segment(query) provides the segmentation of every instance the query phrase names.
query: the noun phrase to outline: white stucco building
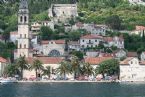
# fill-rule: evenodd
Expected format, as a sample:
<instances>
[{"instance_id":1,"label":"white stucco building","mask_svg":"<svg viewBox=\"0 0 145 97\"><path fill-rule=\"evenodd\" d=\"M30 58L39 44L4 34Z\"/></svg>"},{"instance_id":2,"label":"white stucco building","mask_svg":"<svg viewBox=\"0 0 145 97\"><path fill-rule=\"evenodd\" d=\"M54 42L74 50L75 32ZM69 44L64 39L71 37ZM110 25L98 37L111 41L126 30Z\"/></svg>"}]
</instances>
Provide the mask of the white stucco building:
<instances>
[{"instance_id":1,"label":"white stucco building","mask_svg":"<svg viewBox=\"0 0 145 97\"><path fill-rule=\"evenodd\" d=\"M115 47L122 49L120 48L124 48L124 39L122 37L118 37L116 36L114 37L104 37L104 42L105 42L104 46L108 47L115 46L117 46Z\"/></svg>"},{"instance_id":2,"label":"white stucco building","mask_svg":"<svg viewBox=\"0 0 145 97\"><path fill-rule=\"evenodd\" d=\"M2 57L0 57L0 77L2 77L4 72L4 70L7 65L7 60Z\"/></svg>"},{"instance_id":3,"label":"white stucco building","mask_svg":"<svg viewBox=\"0 0 145 97\"><path fill-rule=\"evenodd\" d=\"M138 35L142 37L144 32L145 32L145 26L136 26L136 29L133 31L129 33L132 34Z\"/></svg>"},{"instance_id":4,"label":"white stucco building","mask_svg":"<svg viewBox=\"0 0 145 97\"><path fill-rule=\"evenodd\" d=\"M35 57L31 58L33 57L29 57L26 59L30 65L32 65L34 60L38 59L38 60L42 62L43 67L46 68L48 66L52 67L51 68L51 74L52 72L51 77L53 77L53 75L57 75L56 72L57 67L58 68L60 64L63 60L63 58L59 57ZM24 70L23 74L23 78L27 78L29 81L29 79L36 78L36 75L35 70ZM38 74L39 75L42 77L42 71L39 71Z\"/></svg>"},{"instance_id":5,"label":"white stucco building","mask_svg":"<svg viewBox=\"0 0 145 97\"><path fill-rule=\"evenodd\" d=\"M41 27L44 26L50 27L50 29L54 30L54 23L51 21L42 21L40 22L33 22L31 25L31 31L36 32L40 31Z\"/></svg>"},{"instance_id":6,"label":"white stucco building","mask_svg":"<svg viewBox=\"0 0 145 97\"><path fill-rule=\"evenodd\" d=\"M48 41L41 41L41 44L43 55L48 56L52 56L56 57L59 56L63 56L64 54L65 44L65 40L52 40Z\"/></svg>"},{"instance_id":7,"label":"white stucco building","mask_svg":"<svg viewBox=\"0 0 145 97\"><path fill-rule=\"evenodd\" d=\"M98 46L100 42L104 41L103 40L103 37L101 36L99 36L95 34L91 34L83 36L80 38L80 44L81 48L94 47Z\"/></svg>"},{"instance_id":8,"label":"white stucco building","mask_svg":"<svg viewBox=\"0 0 145 97\"><path fill-rule=\"evenodd\" d=\"M68 44L69 50L73 50L80 51L80 43L77 41L70 41Z\"/></svg>"},{"instance_id":9,"label":"white stucco building","mask_svg":"<svg viewBox=\"0 0 145 97\"><path fill-rule=\"evenodd\" d=\"M145 52L142 52L140 57L141 59L141 61L145 61Z\"/></svg>"},{"instance_id":10,"label":"white stucco building","mask_svg":"<svg viewBox=\"0 0 145 97\"><path fill-rule=\"evenodd\" d=\"M123 81L145 81L145 61L139 61L138 58L130 57L127 58L123 61L120 62L120 80Z\"/></svg>"}]
</instances>

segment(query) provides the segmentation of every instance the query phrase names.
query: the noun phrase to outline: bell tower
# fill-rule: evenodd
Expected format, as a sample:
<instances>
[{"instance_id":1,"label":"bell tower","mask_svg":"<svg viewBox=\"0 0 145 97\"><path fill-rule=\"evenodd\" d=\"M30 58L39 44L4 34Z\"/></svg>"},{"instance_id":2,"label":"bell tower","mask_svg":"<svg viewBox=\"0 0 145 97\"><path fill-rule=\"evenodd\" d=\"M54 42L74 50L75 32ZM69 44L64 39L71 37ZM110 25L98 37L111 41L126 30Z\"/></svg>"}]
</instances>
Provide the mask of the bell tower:
<instances>
[{"instance_id":1,"label":"bell tower","mask_svg":"<svg viewBox=\"0 0 145 97\"><path fill-rule=\"evenodd\" d=\"M20 2L18 14L18 38L17 53L17 58L19 58L21 56L29 57L29 13L27 0L20 0Z\"/></svg>"}]
</instances>

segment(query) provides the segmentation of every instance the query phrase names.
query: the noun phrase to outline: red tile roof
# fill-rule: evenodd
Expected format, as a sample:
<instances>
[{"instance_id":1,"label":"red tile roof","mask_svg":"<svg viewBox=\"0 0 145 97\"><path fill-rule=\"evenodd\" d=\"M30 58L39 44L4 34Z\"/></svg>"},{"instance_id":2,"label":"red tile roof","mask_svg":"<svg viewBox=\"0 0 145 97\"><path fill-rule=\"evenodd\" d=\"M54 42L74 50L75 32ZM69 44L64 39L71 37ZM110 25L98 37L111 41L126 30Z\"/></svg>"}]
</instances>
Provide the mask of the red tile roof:
<instances>
[{"instance_id":1,"label":"red tile roof","mask_svg":"<svg viewBox=\"0 0 145 97\"><path fill-rule=\"evenodd\" d=\"M63 61L63 58L61 57L30 57L26 58L26 59L30 65L31 64L32 64L35 59L41 60L40 61L44 64L58 64Z\"/></svg>"},{"instance_id":2,"label":"red tile roof","mask_svg":"<svg viewBox=\"0 0 145 97\"><path fill-rule=\"evenodd\" d=\"M136 30L145 30L145 27L143 26L136 26Z\"/></svg>"},{"instance_id":3,"label":"red tile roof","mask_svg":"<svg viewBox=\"0 0 145 97\"><path fill-rule=\"evenodd\" d=\"M101 53L102 57L114 57L114 54L112 53Z\"/></svg>"},{"instance_id":4,"label":"red tile roof","mask_svg":"<svg viewBox=\"0 0 145 97\"><path fill-rule=\"evenodd\" d=\"M127 57L138 57L137 52L127 52Z\"/></svg>"},{"instance_id":5,"label":"red tile roof","mask_svg":"<svg viewBox=\"0 0 145 97\"><path fill-rule=\"evenodd\" d=\"M113 38L111 37L104 37L104 41L109 42L113 41Z\"/></svg>"},{"instance_id":6,"label":"red tile roof","mask_svg":"<svg viewBox=\"0 0 145 97\"><path fill-rule=\"evenodd\" d=\"M127 57L125 60L121 61L120 60L120 65L129 65L129 63L128 62L134 58L132 57Z\"/></svg>"},{"instance_id":7,"label":"red tile roof","mask_svg":"<svg viewBox=\"0 0 145 97\"><path fill-rule=\"evenodd\" d=\"M5 58L1 57L0 58L0 62L4 63L8 62L7 61Z\"/></svg>"},{"instance_id":8,"label":"red tile roof","mask_svg":"<svg viewBox=\"0 0 145 97\"><path fill-rule=\"evenodd\" d=\"M57 44L65 44L65 40L52 40L50 41L41 41L41 44L48 44L50 42L55 42Z\"/></svg>"},{"instance_id":9,"label":"red tile roof","mask_svg":"<svg viewBox=\"0 0 145 97\"><path fill-rule=\"evenodd\" d=\"M10 32L10 35L18 35L18 32L16 31L12 32Z\"/></svg>"},{"instance_id":10,"label":"red tile roof","mask_svg":"<svg viewBox=\"0 0 145 97\"><path fill-rule=\"evenodd\" d=\"M102 62L109 59L112 59L112 57L87 57L86 59L85 57L85 62L90 64L93 65L98 65Z\"/></svg>"},{"instance_id":11,"label":"red tile roof","mask_svg":"<svg viewBox=\"0 0 145 97\"><path fill-rule=\"evenodd\" d=\"M83 36L82 35L81 39L103 39L103 37L95 34L91 34Z\"/></svg>"}]
</instances>

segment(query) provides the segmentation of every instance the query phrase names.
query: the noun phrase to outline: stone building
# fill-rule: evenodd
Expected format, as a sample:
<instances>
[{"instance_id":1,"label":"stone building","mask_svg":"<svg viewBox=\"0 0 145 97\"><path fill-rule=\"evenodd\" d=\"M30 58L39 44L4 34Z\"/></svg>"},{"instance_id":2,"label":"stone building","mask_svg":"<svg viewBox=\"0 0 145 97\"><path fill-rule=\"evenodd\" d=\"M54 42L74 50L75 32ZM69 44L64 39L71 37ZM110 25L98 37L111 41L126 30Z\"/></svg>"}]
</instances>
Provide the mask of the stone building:
<instances>
[{"instance_id":1,"label":"stone building","mask_svg":"<svg viewBox=\"0 0 145 97\"><path fill-rule=\"evenodd\" d=\"M29 40L30 36L29 29L29 24L28 26L29 22L29 12L28 7L27 0L21 0L18 13L18 39L17 54L17 58L21 56L23 56L28 57L29 55L29 42L30 38Z\"/></svg>"},{"instance_id":2,"label":"stone building","mask_svg":"<svg viewBox=\"0 0 145 97\"><path fill-rule=\"evenodd\" d=\"M65 48L65 40L52 40L48 41L41 41L42 54L46 56L57 57L63 56L65 51L64 52Z\"/></svg>"},{"instance_id":3,"label":"stone building","mask_svg":"<svg viewBox=\"0 0 145 97\"><path fill-rule=\"evenodd\" d=\"M77 9L77 4L52 4L50 8L49 9L48 15L51 19L52 17L54 21L57 22L62 21L63 22L67 20L65 19L73 18L77 16L78 16Z\"/></svg>"},{"instance_id":4,"label":"stone building","mask_svg":"<svg viewBox=\"0 0 145 97\"><path fill-rule=\"evenodd\" d=\"M145 62L143 61L139 61L139 59L134 57L129 57L124 60L120 62L120 80L123 81L145 81Z\"/></svg>"}]
</instances>

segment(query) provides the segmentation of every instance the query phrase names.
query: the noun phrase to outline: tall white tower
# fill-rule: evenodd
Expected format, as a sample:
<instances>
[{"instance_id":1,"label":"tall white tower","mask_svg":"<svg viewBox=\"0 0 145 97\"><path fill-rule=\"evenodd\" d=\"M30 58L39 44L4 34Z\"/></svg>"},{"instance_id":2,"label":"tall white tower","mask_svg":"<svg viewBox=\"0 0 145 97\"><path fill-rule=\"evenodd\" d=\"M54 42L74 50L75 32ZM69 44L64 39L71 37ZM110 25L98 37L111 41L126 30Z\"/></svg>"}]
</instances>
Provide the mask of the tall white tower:
<instances>
[{"instance_id":1,"label":"tall white tower","mask_svg":"<svg viewBox=\"0 0 145 97\"><path fill-rule=\"evenodd\" d=\"M20 0L20 4L18 14L18 39L17 54L18 59L21 55L22 56L28 57L29 55L29 24L28 26L29 22L29 13L27 0Z\"/></svg>"}]
</instances>

